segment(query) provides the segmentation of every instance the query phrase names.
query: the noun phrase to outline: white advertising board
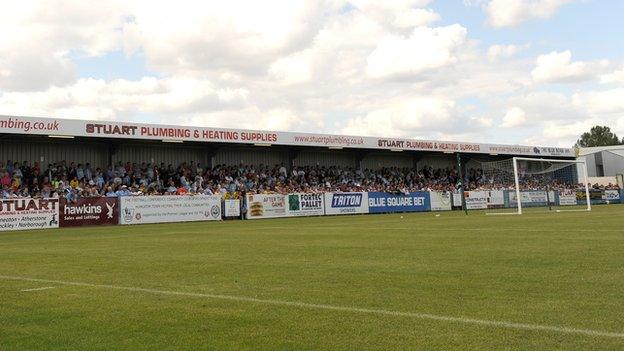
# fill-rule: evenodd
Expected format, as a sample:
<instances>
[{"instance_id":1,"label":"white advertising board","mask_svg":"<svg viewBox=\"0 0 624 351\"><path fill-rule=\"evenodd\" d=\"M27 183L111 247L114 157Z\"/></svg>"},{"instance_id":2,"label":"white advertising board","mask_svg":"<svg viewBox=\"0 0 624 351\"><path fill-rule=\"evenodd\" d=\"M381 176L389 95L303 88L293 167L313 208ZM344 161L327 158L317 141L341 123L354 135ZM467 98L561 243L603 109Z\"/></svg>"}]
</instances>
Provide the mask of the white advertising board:
<instances>
[{"instance_id":1,"label":"white advertising board","mask_svg":"<svg viewBox=\"0 0 624 351\"><path fill-rule=\"evenodd\" d=\"M169 196L128 196L120 197L120 224L134 224L175 222L196 221L221 220L221 197L216 195L177 196L173 195Z\"/></svg>"},{"instance_id":2,"label":"white advertising board","mask_svg":"<svg viewBox=\"0 0 624 351\"><path fill-rule=\"evenodd\" d=\"M288 201L287 216L320 216L325 214L324 197L322 193L294 193L292 194L288 194Z\"/></svg>"},{"instance_id":3,"label":"white advertising board","mask_svg":"<svg viewBox=\"0 0 624 351\"><path fill-rule=\"evenodd\" d=\"M577 205L576 190L567 190L567 189L559 192L559 205L564 206L572 206Z\"/></svg>"},{"instance_id":4,"label":"white advertising board","mask_svg":"<svg viewBox=\"0 0 624 351\"><path fill-rule=\"evenodd\" d=\"M286 196L281 194L251 194L247 196L246 206L247 210L247 219L272 218L285 217L287 216L286 205Z\"/></svg>"},{"instance_id":5,"label":"white advertising board","mask_svg":"<svg viewBox=\"0 0 624 351\"><path fill-rule=\"evenodd\" d=\"M0 200L0 231L26 230L55 228L59 228L59 199L35 199L25 198L23 199L4 199Z\"/></svg>"},{"instance_id":6,"label":"white advertising board","mask_svg":"<svg viewBox=\"0 0 624 351\"><path fill-rule=\"evenodd\" d=\"M430 191L431 211L448 211L452 209L451 198L451 192L444 192Z\"/></svg>"},{"instance_id":7,"label":"white advertising board","mask_svg":"<svg viewBox=\"0 0 624 351\"><path fill-rule=\"evenodd\" d=\"M239 217L240 215L240 200L238 199L228 199L224 200L224 216L227 217Z\"/></svg>"},{"instance_id":8,"label":"white advertising board","mask_svg":"<svg viewBox=\"0 0 624 351\"><path fill-rule=\"evenodd\" d=\"M546 204L549 198L551 203L555 203L555 195L554 191L549 191L549 192L536 190L537 191L521 191L520 195L521 197L521 202L524 204ZM510 204L516 204L517 200L516 192L512 190L509 194Z\"/></svg>"},{"instance_id":9,"label":"white advertising board","mask_svg":"<svg viewBox=\"0 0 624 351\"><path fill-rule=\"evenodd\" d=\"M500 207L504 206L504 192L501 190L493 190L489 191L466 191L465 194L466 208L470 210L475 209L486 209L491 208ZM458 207L461 206L461 192L453 192L453 204Z\"/></svg>"},{"instance_id":10,"label":"white advertising board","mask_svg":"<svg viewBox=\"0 0 624 351\"><path fill-rule=\"evenodd\" d=\"M329 215L350 214L358 214L369 213L368 200L368 193L362 192L363 193L358 192L354 193L324 193L325 201L325 214Z\"/></svg>"},{"instance_id":11,"label":"white advertising board","mask_svg":"<svg viewBox=\"0 0 624 351\"><path fill-rule=\"evenodd\" d=\"M605 190L604 193L603 199L609 202L619 202L620 198L620 195L619 190Z\"/></svg>"}]
</instances>

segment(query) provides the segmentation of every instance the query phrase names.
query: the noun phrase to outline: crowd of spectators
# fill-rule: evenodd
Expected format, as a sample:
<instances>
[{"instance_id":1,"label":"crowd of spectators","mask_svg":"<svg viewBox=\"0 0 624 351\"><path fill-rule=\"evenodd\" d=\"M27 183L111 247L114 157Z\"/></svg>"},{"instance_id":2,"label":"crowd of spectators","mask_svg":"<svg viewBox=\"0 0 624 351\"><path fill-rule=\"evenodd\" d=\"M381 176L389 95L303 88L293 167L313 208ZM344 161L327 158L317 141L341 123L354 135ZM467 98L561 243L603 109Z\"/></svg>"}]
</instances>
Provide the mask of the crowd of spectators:
<instances>
[{"instance_id":1,"label":"crowd of spectators","mask_svg":"<svg viewBox=\"0 0 624 351\"><path fill-rule=\"evenodd\" d=\"M206 168L195 162L183 163L177 166L161 164L121 162L104 168L94 167L88 163L84 164L63 161L49 164L44 169L38 162L0 162L0 198L23 197L41 197L46 198L63 197L69 200L86 197L108 197L153 195L220 194L226 198L237 198L246 193L268 193L374 191L406 194L421 190L450 191L457 189L462 182L466 190L485 190L514 189L513 177L502 171L484 171L480 169L467 169L461 182L456 169L435 169L427 166L420 169L390 167L377 170L315 166L295 167L288 169L284 164L271 166L263 165L218 165L213 168ZM552 189L577 187L561 181L532 176L520 179L524 189L543 188L545 183ZM617 189L616 185L605 188Z\"/></svg>"}]
</instances>

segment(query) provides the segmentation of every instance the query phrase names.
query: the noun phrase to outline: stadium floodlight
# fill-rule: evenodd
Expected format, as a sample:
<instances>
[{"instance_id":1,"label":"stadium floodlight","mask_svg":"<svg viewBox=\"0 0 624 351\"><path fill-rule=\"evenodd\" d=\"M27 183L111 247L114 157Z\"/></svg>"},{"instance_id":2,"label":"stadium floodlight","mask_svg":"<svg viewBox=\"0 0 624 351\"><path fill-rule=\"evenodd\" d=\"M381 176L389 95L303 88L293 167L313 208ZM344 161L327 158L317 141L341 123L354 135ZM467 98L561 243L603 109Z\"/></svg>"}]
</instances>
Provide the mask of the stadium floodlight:
<instances>
[{"instance_id":1,"label":"stadium floodlight","mask_svg":"<svg viewBox=\"0 0 624 351\"><path fill-rule=\"evenodd\" d=\"M530 207L546 207L557 212L570 211L591 211L591 199L589 189L587 166L584 160L563 160L536 158L515 157L506 160L487 162L481 162L482 172L480 186L488 190L489 196L486 200L488 209L510 208L514 212L496 212L487 214L523 214L523 208ZM491 194L498 193L498 197Z\"/></svg>"}]
</instances>

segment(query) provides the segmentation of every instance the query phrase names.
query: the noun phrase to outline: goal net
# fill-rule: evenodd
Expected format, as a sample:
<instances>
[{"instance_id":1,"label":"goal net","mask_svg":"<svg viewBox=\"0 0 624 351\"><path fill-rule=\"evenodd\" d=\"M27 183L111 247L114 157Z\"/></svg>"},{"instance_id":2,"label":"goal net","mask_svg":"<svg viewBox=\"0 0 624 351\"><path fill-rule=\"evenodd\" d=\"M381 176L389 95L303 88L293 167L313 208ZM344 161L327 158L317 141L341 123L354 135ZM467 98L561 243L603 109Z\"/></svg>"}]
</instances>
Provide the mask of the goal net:
<instances>
[{"instance_id":1,"label":"goal net","mask_svg":"<svg viewBox=\"0 0 624 351\"><path fill-rule=\"evenodd\" d=\"M516 157L511 159L480 163L481 173L480 183L476 187L494 192L499 204L501 195L503 206L488 206L488 214L521 214L530 207L532 212L537 210L568 211L587 211L591 210L586 164L582 161L572 160L555 160Z\"/></svg>"}]
</instances>

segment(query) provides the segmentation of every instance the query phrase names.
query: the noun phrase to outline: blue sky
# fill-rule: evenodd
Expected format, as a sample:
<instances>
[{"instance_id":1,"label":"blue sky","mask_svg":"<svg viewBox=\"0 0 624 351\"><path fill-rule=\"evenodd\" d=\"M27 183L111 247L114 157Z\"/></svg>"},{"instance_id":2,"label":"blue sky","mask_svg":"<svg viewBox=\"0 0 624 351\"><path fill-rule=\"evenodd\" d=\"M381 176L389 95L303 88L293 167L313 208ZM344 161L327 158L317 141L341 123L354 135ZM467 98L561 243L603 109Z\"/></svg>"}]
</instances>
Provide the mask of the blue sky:
<instances>
[{"instance_id":1,"label":"blue sky","mask_svg":"<svg viewBox=\"0 0 624 351\"><path fill-rule=\"evenodd\" d=\"M78 2L55 4L33 0L11 3L0 16L0 113L86 119L129 120L145 122L243 128L530 144L572 146L579 134L596 124L605 124L624 137L624 28L621 24L624 0L395 0L299 1L273 0L262 2L236 0L228 2L182 0L173 4L149 2L145 0L107 1L97 7Z\"/></svg>"}]
</instances>

